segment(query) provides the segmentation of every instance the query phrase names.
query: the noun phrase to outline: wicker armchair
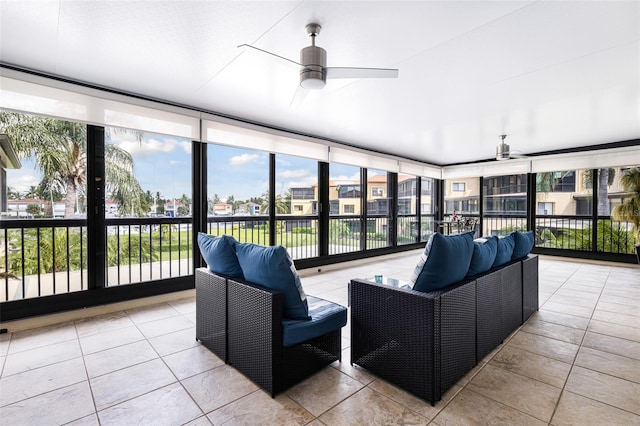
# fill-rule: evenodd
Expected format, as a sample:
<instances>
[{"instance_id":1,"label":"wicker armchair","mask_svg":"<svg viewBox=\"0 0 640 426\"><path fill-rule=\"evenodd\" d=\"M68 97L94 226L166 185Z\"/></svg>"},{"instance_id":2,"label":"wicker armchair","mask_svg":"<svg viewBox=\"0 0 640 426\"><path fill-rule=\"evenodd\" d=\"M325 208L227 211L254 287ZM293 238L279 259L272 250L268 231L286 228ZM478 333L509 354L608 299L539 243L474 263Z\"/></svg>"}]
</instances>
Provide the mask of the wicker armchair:
<instances>
[{"instance_id":1,"label":"wicker armchair","mask_svg":"<svg viewBox=\"0 0 640 426\"><path fill-rule=\"evenodd\" d=\"M336 360L341 360L341 327L321 336L290 346L283 346L283 297L282 293L241 280L228 278L217 275L204 268L196 269L196 338L224 360L267 391L273 396L307 377Z\"/></svg>"}]
</instances>

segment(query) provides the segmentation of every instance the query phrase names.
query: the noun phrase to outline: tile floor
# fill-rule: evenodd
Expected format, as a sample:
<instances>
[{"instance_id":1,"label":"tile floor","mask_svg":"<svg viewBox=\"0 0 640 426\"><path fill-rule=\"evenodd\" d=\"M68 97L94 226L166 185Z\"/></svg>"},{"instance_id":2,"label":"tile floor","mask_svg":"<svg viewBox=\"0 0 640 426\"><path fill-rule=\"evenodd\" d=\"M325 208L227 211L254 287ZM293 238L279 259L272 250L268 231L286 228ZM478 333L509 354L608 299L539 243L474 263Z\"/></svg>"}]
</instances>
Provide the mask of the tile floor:
<instances>
[{"instance_id":1,"label":"tile floor","mask_svg":"<svg viewBox=\"0 0 640 426\"><path fill-rule=\"evenodd\" d=\"M398 424L467 425L471 424L540 425L640 425L640 269L636 266L599 265L547 258L540 260L540 310L448 392L434 407L349 363L349 327L343 328L343 359L273 399L194 340L195 303L192 297L8 334L0 335L0 424L5 425L126 425L293 424L297 425ZM347 280L379 273L407 279L418 255L415 251L405 255L304 277L303 282L307 293L347 305Z\"/></svg>"}]
</instances>

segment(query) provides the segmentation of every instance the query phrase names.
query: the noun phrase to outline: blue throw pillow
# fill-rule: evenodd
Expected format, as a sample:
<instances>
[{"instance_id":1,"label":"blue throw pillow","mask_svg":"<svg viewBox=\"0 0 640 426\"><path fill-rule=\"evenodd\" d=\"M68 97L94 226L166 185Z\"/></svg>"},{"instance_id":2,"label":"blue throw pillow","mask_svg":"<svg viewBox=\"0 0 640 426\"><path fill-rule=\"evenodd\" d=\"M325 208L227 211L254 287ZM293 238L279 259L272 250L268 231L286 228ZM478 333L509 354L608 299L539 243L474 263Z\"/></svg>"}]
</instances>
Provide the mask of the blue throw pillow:
<instances>
[{"instance_id":1,"label":"blue throw pillow","mask_svg":"<svg viewBox=\"0 0 640 426\"><path fill-rule=\"evenodd\" d=\"M233 237L225 235L218 237L199 232L197 241L202 255L207 264L210 271L230 277L244 279L243 273L236 255L236 246L237 242Z\"/></svg>"},{"instance_id":2,"label":"blue throw pillow","mask_svg":"<svg viewBox=\"0 0 640 426\"><path fill-rule=\"evenodd\" d=\"M496 257L498 244L498 239L495 235L490 237L482 238L474 240L473 253L470 266L467 275L468 276L478 275L491 269Z\"/></svg>"},{"instance_id":3,"label":"blue throw pillow","mask_svg":"<svg viewBox=\"0 0 640 426\"><path fill-rule=\"evenodd\" d=\"M513 233L515 244L514 250L512 256L512 260L520 259L526 257L532 249L534 245L535 239L533 231L523 232L519 232L517 231Z\"/></svg>"},{"instance_id":4,"label":"blue throw pillow","mask_svg":"<svg viewBox=\"0 0 640 426\"><path fill-rule=\"evenodd\" d=\"M290 255L284 247L280 246L267 247L248 243L239 243L236 247L237 256L245 278L248 281L283 293L283 316L288 319L310 320L306 297L300 279Z\"/></svg>"},{"instance_id":5,"label":"blue throw pillow","mask_svg":"<svg viewBox=\"0 0 640 426\"><path fill-rule=\"evenodd\" d=\"M420 258L411 278L414 290L425 292L445 287L451 284L461 281L467 275L473 252L473 231L462 234L448 236L438 233L432 234Z\"/></svg>"},{"instance_id":6,"label":"blue throw pillow","mask_svg":"<svg viewBox=\"0 0 640 426\"><path fill-rule=\"evenodd\" d=\"M496 258L492 266L493 267L497 267L505 264L511 261L515 245L513 234L509 234L509 235L498 238L497 251Z\"/></svg>"}]
</instances>

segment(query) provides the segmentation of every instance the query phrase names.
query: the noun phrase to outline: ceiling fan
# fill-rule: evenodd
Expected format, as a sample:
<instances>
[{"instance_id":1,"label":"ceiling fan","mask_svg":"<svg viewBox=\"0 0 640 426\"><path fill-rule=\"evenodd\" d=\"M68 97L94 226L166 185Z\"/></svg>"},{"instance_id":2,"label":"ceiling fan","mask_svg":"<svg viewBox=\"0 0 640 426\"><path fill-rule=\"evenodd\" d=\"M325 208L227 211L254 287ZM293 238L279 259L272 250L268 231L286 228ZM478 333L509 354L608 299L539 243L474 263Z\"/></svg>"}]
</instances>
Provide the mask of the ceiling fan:
<instances>
[{"instance_id":1,"label":"ceiling fan","mask_svg":"<svg viewBox=\"0 0 640 426\"><path fill-rule=\"evenodd\" d=\"M501 140L499 144L497 145L496 150L496 160L506 160L518 158L526 158L526 155L520 154L516 151L511 151L509 145L504 142L507 136L506 134L500 135Z\"/></svg>"},{"instance_id":2,"label":"ceiling fan","mask_svg":"<svg viewBox=\"0 0 640 426\"><path fill-rule=\"evenodd\" d=\"M300 87L309 90L316 90L324 88L327 79L352 78L397 78L399 73L399 69L373 68L343 67L326 67L327 54L326 50L316 45L316 38L320 32L321 26L315 23L306 24L306 32L311 36L312 45L302 49L300 53L300 63L278 55L268 51L246 44L239 45L238 48L248 48L258 53L270 55L271 58L277 59L286 63L300 67Z\"/></svg>"}]
</instances>

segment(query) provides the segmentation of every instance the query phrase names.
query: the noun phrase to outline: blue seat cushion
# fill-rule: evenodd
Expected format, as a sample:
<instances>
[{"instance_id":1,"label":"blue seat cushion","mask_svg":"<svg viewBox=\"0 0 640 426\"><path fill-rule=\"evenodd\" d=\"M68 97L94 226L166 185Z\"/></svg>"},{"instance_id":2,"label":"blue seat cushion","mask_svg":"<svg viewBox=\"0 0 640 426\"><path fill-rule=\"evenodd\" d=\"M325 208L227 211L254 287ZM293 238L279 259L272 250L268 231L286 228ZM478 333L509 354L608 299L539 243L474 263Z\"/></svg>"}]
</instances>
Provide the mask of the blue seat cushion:
<instances>
[{"instance_id":1,"label":"blue seat cushion","mask_svg":"<svg viewBox=\"0 0 640 426\"><path fill-rule=\"evenodd\" d=\"M420 257L410 279L414 290L426 292L444 287L462 280L468 272L473 252L473 231L462 234L446 236L439 233L432 234L426 245L424 252Z\"/></svg>"},{"instance_id":2,"label":"blue seat cushion","mask_svg":"<svg viewBox=\"0 0 640 426\"><path fill-rule=\"evenodd\" d=\"M308 306L305 293L302 287L302 283L289 254L283 246L272 246L268 247L249 243L237 243L236 252L245 280L283 293L283 317L288 319L309 320Z\"/></svg>"},{"instance_id":3,"label":"blue seat cushion","mask_svg":"<svg viewBox=\"0 0 640 426\"><path fill-rule=\"evenodd\" d=\"M307 299L309 308L310 320L303 321L299 320L287 320L283 321L283 345L287 347L292 346L323 335L341 328L346 325L347 319L347 308L338 304L319 298L309 296Z\"/></svg>"},{"instance_id":4,"label":"blue seat cushion","mask_svg":"<svg viewBox=\"0 0 640 426\"><path fill-rule=\"evenodd\" d=\"M491 236L474 240L473 254L467 276L477 275L487 271L491 268L495 260L497 252L498 240L497 236Z\"/></svg>"},{"instance_id":5,"label":"blue seat cushion","mask_svg":"<svg viewBox=\"0 0 640 426\"><path fill-rule=\"evenodd\" d=\"M534 245L535 239L533 231L523 232L517 231L513 233L515 244L514 250L512 256L512 260L520 259L526 257L532 249Z\"/></svg>"},{"instance_id":6,"label":"blue seat cushion","mask_svg":"<svg viewBox=\"0 0 640 426\"><path fill-rule=\"evenodd\" d=\"M515 241L512 232L510 235L504 236L498 238L497 251L496 257L492 267L497 267L505 264L511 261L515 245Z\"/></svg>"},{"instance_id":7,"label":"blue seat cushion","mask_svg":"<svg viewBox=\"0 0 640 426\"><path fill-rule=\"evenodd\" d=\"M225 235L218 237L199 232L197 240L202 256L207 264L208 268L211 272L216 273L230 277L244 279L244 276L236 254L236 246L237 242L233 237Z\"/></svg>"}]
</instances>

